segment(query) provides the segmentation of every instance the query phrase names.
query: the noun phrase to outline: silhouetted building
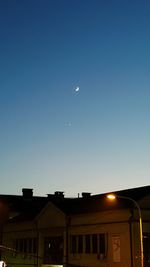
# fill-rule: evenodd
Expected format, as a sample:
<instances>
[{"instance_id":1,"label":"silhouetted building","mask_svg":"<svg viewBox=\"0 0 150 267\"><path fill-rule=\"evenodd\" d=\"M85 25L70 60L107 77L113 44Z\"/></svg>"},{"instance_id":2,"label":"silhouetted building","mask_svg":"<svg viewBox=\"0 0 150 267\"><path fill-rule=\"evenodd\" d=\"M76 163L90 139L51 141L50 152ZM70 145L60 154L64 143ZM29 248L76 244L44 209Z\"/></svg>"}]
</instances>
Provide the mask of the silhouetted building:
<instances>
[{"instance_id":1,"label":"silhouetted building","mask_svg":"<svg viewBox=\"0 0 150 267\"><path fill-rule=\"evenodd\" d=\"M58 191L53 194L48 194L47 197L41 197L33 196L33 189L22 189L22 196L4 195L0 195L1 199L5 200L10 210L9 219L3 226L2 247L1 245L2 259L7 262L7 266L13 267L30 266L58 266L75 267L80 266L91 267L95 266L108 267L140 267L140 255L139 215L137 209L130 200L118 198L115 202L110 202L105 198L106 194L92 195L88 193L84 192L81 197L75 198L66 198L63 192ZM150 186L149 186L113 192L119 196L123 196L127 198L131 198L137 202L142 213L143 231L144 257L145 267L150 267Z\"/></svg>"}]
</instances>

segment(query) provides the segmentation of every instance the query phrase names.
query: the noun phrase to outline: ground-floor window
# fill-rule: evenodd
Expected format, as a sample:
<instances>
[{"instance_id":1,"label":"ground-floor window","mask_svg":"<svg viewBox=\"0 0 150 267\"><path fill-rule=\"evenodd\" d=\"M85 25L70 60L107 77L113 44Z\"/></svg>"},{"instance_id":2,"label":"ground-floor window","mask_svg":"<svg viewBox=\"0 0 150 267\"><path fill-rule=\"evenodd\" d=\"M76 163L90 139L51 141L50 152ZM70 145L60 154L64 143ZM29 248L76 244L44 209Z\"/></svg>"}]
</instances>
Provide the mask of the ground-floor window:
<instances>
[{"instance_id":1,"label":"ground-floor window","mask_svg":"<svg viewBox=\"0 0 150 267\"><path fill-rule=\"evenodd\" d=\"M92 234L92 253L97 254L98 250L98 235L96 234Z\"/></svg>"},{"instance_id":2,"label":"ground-floor window","mask_svg":"<svg viewBox=\"0 0 150 267\"><path fill-rule=\"evenodd\" d=\"M107 234L105 233L98 233L100 234L96 234L76 235L71 235L70 238L70 253L73 254L83 254L81 253L90 254L98 254L102 256L103 255L102 259L103 258L106 257L107 251Z\"/></svg>"},{"instance_id":3,"label":"ground-floor window","mask_svg":"<svg viewBox=\"0 0 150 267\"><path fill-rule=\"evenodd\" d=\"M13 248L17 251L23 253L36 254L37 252L37 238L16 238L18 239L14 239L13 242Z\"/></svg>"},{"instance_id":4,"label":"ground-floor window","mask_svg":"<svg viewBox=\"0 0 150 267\"><path fill-rule=\"evenodd\" d=\"M87 253L87 254L91 253L91 235L87 234L86 236L85 234L85 253Z\"/></svg>"},{"instance_id":5,"label":"ground-floor window","mask_svg":"<svg viewBox=\"0 0 150 267\"><path fill-rule=\"evenodd\" d=\"M44 242L44 264L62 264L63 260L63 237L61 236L53 236L49 237L45 237Z\"/></svg>"},{"instance_id":6,"label":"ground-floor window","mask_svg":"<svg viewBox=\"0 0 150 267\"><path fill-rule=\"evenodd\" d=\"M144 233L143 236L143 243L144 257L144 267L150 267L150 233Z\"/></svg>"}]
</instances>

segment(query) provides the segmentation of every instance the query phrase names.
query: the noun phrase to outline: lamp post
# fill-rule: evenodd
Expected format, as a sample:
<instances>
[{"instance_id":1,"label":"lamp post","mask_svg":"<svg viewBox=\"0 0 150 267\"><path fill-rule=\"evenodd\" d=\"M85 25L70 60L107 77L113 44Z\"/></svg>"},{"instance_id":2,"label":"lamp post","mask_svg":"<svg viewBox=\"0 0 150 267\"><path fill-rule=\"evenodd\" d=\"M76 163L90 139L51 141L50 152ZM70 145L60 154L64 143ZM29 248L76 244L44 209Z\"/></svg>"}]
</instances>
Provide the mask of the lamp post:
<instances>
[{"instance_id":1,"label":"lamp post","mask_svg":"<svg viewBox=\"0 0 150 267\"><path fill-rule=\"evenodd\" d=\"M116 199L116 198L125 199L131 201L136 207L138 211L139 218L139 222L140 238L140 253L141 263L141 267L144 267L144 262L143 247L143 234L142 223L142 219L141 210L139 204L133 199L129 197L121 196L113 194L109 194L106 196L109 200L113 200L112 201Z\"/></svg>"}]
</instances>

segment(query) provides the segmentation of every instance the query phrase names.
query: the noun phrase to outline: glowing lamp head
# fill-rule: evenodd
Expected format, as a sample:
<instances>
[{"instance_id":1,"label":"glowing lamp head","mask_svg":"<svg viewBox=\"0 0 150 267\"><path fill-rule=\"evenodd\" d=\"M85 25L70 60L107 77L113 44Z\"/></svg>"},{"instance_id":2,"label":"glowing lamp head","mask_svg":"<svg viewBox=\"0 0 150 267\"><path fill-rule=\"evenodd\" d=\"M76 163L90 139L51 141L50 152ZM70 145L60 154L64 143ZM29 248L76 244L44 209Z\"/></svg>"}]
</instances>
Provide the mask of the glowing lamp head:
<instances>
[{"instance_id":1,"label":"glowing lamp head","mask_svg":"<svg viewBox=\"0 0 150 267\"><path fill-rule=\"evenodd\" d=\"M113 194L109 194L105 197L107 197L107 199L111 200L115 200L116 198L117 197Z\"/></svg>"}]
</instances>

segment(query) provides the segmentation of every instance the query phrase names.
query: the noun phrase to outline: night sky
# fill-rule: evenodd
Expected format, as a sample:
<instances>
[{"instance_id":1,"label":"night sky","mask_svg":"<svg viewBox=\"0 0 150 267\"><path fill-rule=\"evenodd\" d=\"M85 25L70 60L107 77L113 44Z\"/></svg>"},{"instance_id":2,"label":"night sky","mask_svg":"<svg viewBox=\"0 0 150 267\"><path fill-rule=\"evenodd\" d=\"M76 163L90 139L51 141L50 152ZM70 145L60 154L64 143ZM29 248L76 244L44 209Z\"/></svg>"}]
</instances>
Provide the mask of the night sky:
<instances>
[{"instance_id":1,"label":"night sky","mask_svg":"<svg viewBox=\"0 0 150 267\"><path fill-rule=\"evenodd\" d=\"M149 184L150 170L150 1L105 0L0 0L0 182L0 194L20 194L23 187L34 188L34 195L44 195L58 190L65 191L66 196L75 196L79 193L84 192L98 193L147 185Z\"/></svg>"}]
</instances>

